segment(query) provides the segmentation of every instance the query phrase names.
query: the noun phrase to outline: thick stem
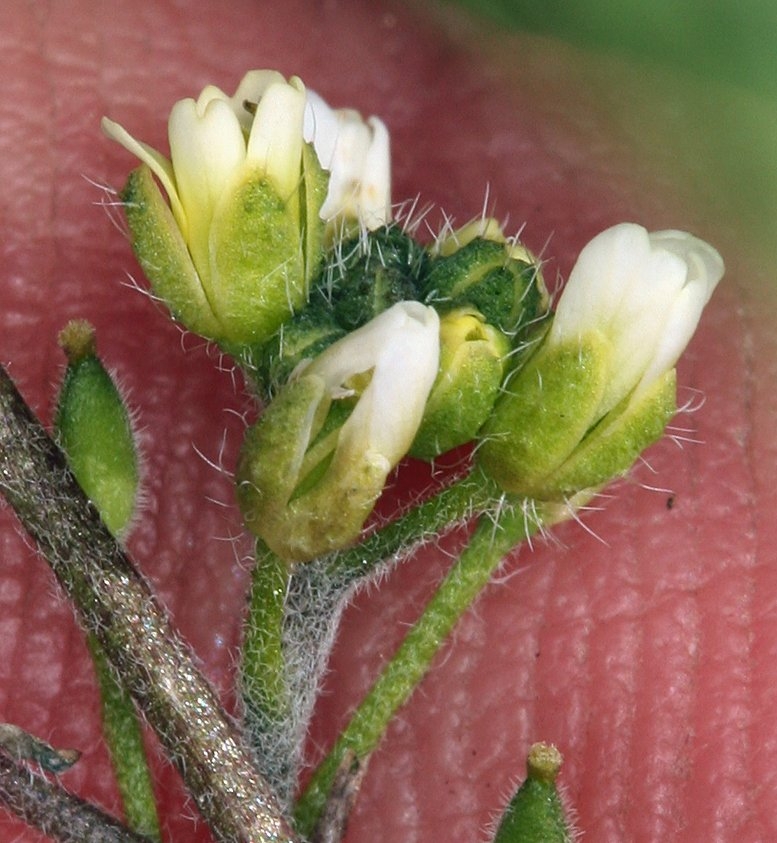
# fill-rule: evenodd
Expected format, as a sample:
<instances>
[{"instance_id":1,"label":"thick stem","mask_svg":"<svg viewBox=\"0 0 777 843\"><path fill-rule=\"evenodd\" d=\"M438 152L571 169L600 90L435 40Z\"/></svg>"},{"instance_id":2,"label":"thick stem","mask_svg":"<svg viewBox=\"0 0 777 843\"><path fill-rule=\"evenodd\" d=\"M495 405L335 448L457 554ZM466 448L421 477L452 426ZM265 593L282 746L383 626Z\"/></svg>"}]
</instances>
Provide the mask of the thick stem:
<instances>
[{"instance_id":1,"label":"thick stem","mask_svg":"<svg viewBox=\"0 0 777 843\"><path fill-rule=\"evenodd\" d=\"M211 687L196 668L188 648L178 636L147 585L110 534L72 476L61 453L27 407L4 369L0 368L0 489L28 532L32 536L76 607L86 628L96 636L112 666L173 759L198 806L218 839L231 842L276 843L295 838L235 727L221 707Z\"/></svg>"},{"instance_id":2,"label":"thick stem","mask_svg":"<svg viewBox=\"0 0 777 843\"><path fill-rule=\"evenodd\" d=\"M518 543L539 528L540 522L536 512L529 509L529 502L518 502L514 505L505 503L497 512L482 515L469 543L442 583L422 614L355 713L333 748L315 772L296 809L297 826L302 834L309 834L324 806L335 775L346 753L352 751L359 760L366 759L378 743L395 713L408 699L424 675L458 620L487 583L505 555Z\"/></svg>"},{"instance_id":3,"label":"thick stem","mask_svg":"<svg viewBox=\"0 0 777 843\"><path fill-rule=\"evenodd\" d=\"M55 783L49 781L0 751L0 805L60 843L151 843L150 839L134 833L103 812L69 793Z\"/></svg>"}]
</instances>

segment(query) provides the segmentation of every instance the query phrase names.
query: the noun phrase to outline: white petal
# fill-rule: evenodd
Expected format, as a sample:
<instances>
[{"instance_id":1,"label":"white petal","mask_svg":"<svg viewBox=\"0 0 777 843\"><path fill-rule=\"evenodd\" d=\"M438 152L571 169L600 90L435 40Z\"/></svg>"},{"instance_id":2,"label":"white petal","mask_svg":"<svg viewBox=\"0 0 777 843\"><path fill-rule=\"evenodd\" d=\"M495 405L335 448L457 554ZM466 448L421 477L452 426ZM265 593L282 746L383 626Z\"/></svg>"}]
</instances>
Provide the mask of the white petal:
<instances>
[{"instance_id":1,"label":"white petal","mask_svg":"<svg viewBox=\"0 0 777 843\"><path fill-rule=\"evenodd\" d=\"M118 142L148 166L157 177L168 195L173 213L182 232L186 237L186 218L178 192L171 162L151 147L135 139L119 124L103 116L101 123L102 130L110 138Z\"/></svg>"},{"instance_id":2,"label":"white petal","mask_svg":"<svg viewBox=\"0 0 777 843\"><path fill-rule=\"evenodd\" d=\"M684 232L668 231L651 234L651 239L657 245L670 250L687 261L688 277L684 288L674 301L667 317L660 341L655 348L653 357L643 376L637 392L642 390L663 373L674 366L695 332L703 310L723 275L725 268L721 255L707 243Z\"/></svg>"},{"instance_id":3,"label":"white petal","mask_svg":"<svg viewBox=\"0 0 777 843\"><path fill-rule=\"evenodd\" d=\"M358 221L369 229L375 229L391 220L391 201L390 142L388 130L383 122L373 116L365 123L357 111L350 109L334 110L318 95L311 91L308 95L304 130L305 140L313 143L321 165L331 173L327 197L320 211L322 219L329 221L342 217Z\"/></svg>"},{"instance_id":4,"label":"white petal","mask_svg":"<svg viewBox=\"0 0 777 843\"><path fill-rule=\"evenodd\" d=\"M229 187L245 162L246 150L242 131L229 102L219 98L211 98L200 115L194 99L184 99L174 104L169 121L169 137L172 162L179 194L188 222L187 240L196 266L203 278L208 276L209 231L214 209L223 192Z\"/></svg>"},{"instance_id":5,"label":"white petal","mask_svg":"<svg viewBox=\"0 0 777 843\"><path fill-rule=\"evenodd\" d=\"M303 135L305 142L313 143L315 151L321 165L324 169L331 170L340 124L337 112L328 105L320 95L313 91L307 90L307 101L304 118Z\"/></svg>"},{"instance_id":6,"label":"white petal","mask_svg":"<svg viewBox=\"0 0 777 843\"><path fill-rule=\"evenodd\" d=\"M368 453L381 455L393 465L407 452L421 423L427 399L438 370L439 358L439 318L434 310L417 302L400 302L384 312L367 324L332 345L309 366L306 372L323 378L334 395L351 376L372 370L372 378L340 434L338 449L343 448L357 456Z\"/></svg>"},{"instance_id":7,"label":"white petal","mask_svg":"<svg viewBox=\"0 0 777 843\"><path fill-rule=\"evenodd\" d=\"M281 82L269 84L259 102L248 141L248 161L264 172L275 185L282 199L287 200L298 187L301 174L302 130L306 98L304 86L295 76L289 83Z\"/></svg>"},{"instance_id":8,"label":"white petal","mask_svg":"<svg viewBox=\"0 0 777 843\"><path fill-rule=\"evenodd\" d=\"M255 116L245 107L244 102L258 104L271 84L285 83L285 78L276 70L252 70L245 74L231 99L233 109L247 136L250 131Z\"/></svg>"},{"instance_id":9,"label":"white petal","mask_svg":"<svg viewBox=\"0 0 777 843\"><path fill-rule=\"evenodd\" d=\"M641 390L674 365L695 330L703 308L723 273L723 260L711 246L684 232L666 231L649 234L643 227L628 222L610 228L593 238L582 251L559 301L548 342L574 341L593 331L602 333L612 344L612 375L602 402L601 412L606 413L639 384Z\"/></svg>"},{"instance_id":10,"label":"white petal","mask_svg":"<svg viewBox=\"0 0 777 843\"><path fill-rule=\"evenodd\" d=\"M557 306L551 332L558 340L573 340L589 331L609 324L618 310L631 283L635 266L641 265L649 257L649 243L647 231L639 225L624 223L608 229L593 238L582 250L573 268Z\"/></svg>"},{"instance_id":11,"label":"white petal","mask_svg":"<svg viewBox=\"0 0 777 843\"><path fill-rule=\"evenodd\" d=\"M213 85L207 85L201 92L196 102L196 112L200 117L204 116L208 104L214 100L220 100L229 103L231 102L230 98L220 89Z\"/></svg>"},{"instance_id":12,"label":"white petal","mask_svg":"<svg viewBox=\"0 0 777 843\"><path fill-rule=\"evenodd\" d=\"M706 242L688 233L674 230L667 230L652 233L650 237L652 245L661 247L683 259L688 266L688 284L699 285L703 288L704 307L709 300L714 290L724 274L725 268L723 260L719 252Z\"/></svg>"},{"instance_id":13,"label":"white petal","mask_svg":"<svg viewBox=\"0 0 777 843\"><path fill-rule=\"evenodd\" d=\"M390 139L388 130L383 122L374 116L367 121L372 131L372 139L364 160L359 201L359 216L368 229L374 229L386 224L391 220L391 179L390 156Z\"/></svg>"}]
</instances>

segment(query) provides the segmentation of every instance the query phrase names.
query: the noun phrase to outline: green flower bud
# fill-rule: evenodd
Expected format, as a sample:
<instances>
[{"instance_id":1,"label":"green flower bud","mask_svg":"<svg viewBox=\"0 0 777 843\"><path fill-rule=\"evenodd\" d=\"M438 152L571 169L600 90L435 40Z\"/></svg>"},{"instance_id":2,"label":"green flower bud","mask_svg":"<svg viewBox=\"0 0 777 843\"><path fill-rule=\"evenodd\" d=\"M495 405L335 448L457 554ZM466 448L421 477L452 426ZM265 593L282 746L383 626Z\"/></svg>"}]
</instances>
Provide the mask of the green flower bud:
<instances>
[{"instance_id":1,"label":"green flower bud","mask_svg":"<svg viewBox=\"0 0 777 843\"><path fill-rule=\"evenodd\" d=\"M477 455L483 469L508 491L553 502L602 485L627 471L643 449L659 438L675 410L675 363L698 325L701 313L723 273L722 259L711 246L683 232L660 232L649 235L642 227L625 223L603 232L585 247L572 273L548 332L538 350L508 380L482 433L483 441Z\"/></svg>"},{"instance_id":2,"label":"green flower bud","mask_svg":"<svg viewBox=\"0 0 777 843\"><path fill-rule=\"evenodd\" d=\"M571 843L574 837L565 815L565 811L556 787L556 779L563 760L559 751L552 745L540 743L532 746L527 759L527 778L513 797L500 822L493 843Z\"/></svg>"},{"instance_id":3,"label":"green flower bud","mask_svg":"<svg viewBox=\"0 0 777 843\"><path fill-rule=\"evenodd\" d=\"M55 424L60 444L66 454L72 471L84 491L97 507L108 529L115 535L121 535L130 524L135 506L139 479L138 462L129 413L120 392L96 355L93 329L87 322L70 322L60 334L60 343L69 360L59 395Z\"/></svg>"},{"instance_id":4,"label":"green flower bud","mask_svg":"<svg viewBox=\"0 0 777 843\"><path fill-rule=\"evenodd\" d=\"M504 334L486 323L478 312L470 308L447 312L440 320L440 362L439 371L428 400L422 423L409 454L420 459L429 460L453 448L473 440L491 412L503 379L509 344Z\"/></svg>"},{"instance_id":5,"label":"green flower bud","mask_svg":"<svg viewBox=\"0 0 777 843\"><path fill-rule=\"evenodd\" d=\"M308 365L301 367L266 409L259 421L248 431L239 460L237 475L237 495L247 527L264 541L273 552L289 561L306 561L350 544L359 534L385 484L387 475L407 452L415 436L439 363L439 321L435 311L416 302L401 302L332 345Z\"/></svg>"},{"instance_id":6,"label":"green flower bud","mask_svg":"<svg viewBox=\"0 0 777 843\"><path fill-rule=\"evenodd\" d=\"M369 195L388 190L388 137L378 120L368 126L352 115L343 121L316 97L313 104L298 77L287 81L275 71L253 71L246 75L232 98L211 85L204 89L197 101L188 98L175 104L169 119L170 160L130 136L122 127L104 117L103 130L139 157L145 165L131 175L123 196L134 249L156 292L185 326L233 352L264 342L306 301L311 280L318 271L324 250L325 222L360 220L362 186ZM367 213L374 225L378 216L373 203ZM164 201L152 173L164 188L170 205ZM356 125L363 127L367 135L357 133ZM315 138L321 124L320 143Z\"/></svg>"},{"instance_id":7,"label":"green flower bud","mask_svg":"<svg viewBox=\"0 0 777 843\"><path fill-rule=\"evenodd\" d=\"M311 298L311 305L331 308L334 318L343 329L352 330L360 327L398 302L418 299L418 281L428 268L429 258L425 249L397 225L389 225L345 241L338 247L337 258L322 271L315 297Z\"/></svg>"},{"instance_id":8,"label":"green flower bud","mask_svg":"<svg viewBox=\"0 0 777 843\"><path fill-rule=\"evenodd\" d=\"M486 321L510 337L517 338L522 330L542 316L547 310L548 297L538 266L523 247L509 243L493 220L484 220L469 225L445 238L437 247L437 255L423 283L422 299L442 313L464 307L474 308L482 314Z\"/></svg>"},{"instance_id":9,"label":"green flower bud","mask_svg":"<svg viewBox=\"0 0 777 843\"><path fill-rule=\"evenodd\" d=\"M389 225L342 242L333 258L324 266L315 281L308 305L292 318L265 344L242 355L242 362L267 398L276 393L299 364L316 356L346 333L360 327L398 302L417 299L417 279L428 263L428 255L425 249L395 225Z\"/></svg>"},{"instance_id":10,"label":"green flower bud","mask_svg":"<svg viewBox=\"0 0 777 843\"><path fill-rule=\"evenodd\" d=\"M247 356L242 361L246 369L251 372L263 396L269 400L280 390L300 364L317 356L333 343L347 333L335 320L329 309L309 305L284 325L269 341Z\"/></svg>"}]
</instances>

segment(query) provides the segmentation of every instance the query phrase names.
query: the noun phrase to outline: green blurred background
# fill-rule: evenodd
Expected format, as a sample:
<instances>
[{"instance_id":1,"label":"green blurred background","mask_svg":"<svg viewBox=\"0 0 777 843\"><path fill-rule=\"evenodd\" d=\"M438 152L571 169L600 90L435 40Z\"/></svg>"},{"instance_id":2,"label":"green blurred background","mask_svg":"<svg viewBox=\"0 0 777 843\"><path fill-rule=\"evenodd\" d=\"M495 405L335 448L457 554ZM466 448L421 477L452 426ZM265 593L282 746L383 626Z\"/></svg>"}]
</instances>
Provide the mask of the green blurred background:
<instances>
[{"instance_id":1,"label":"green blurred background","mask_svg":"<svg viewBox=\"0 0 777 843\"><path fill-rule=\"evenodd\" d=\"M482 13L505 25L543 34L555 35L579 45L646 57L711 80L744 87L777 100L777 2L773 0L585 0L460 0L461 5Z\"/></svg>"},{"instance_id":2,"label":"green blurred background","mask_svg":"<svg viewBox=\"0 0 777 843\"><path fill-rule=\"evenodd\" d=\"M600 55L620 57L644 66L645 78L650 80L652 71L660 69L655 87L647 89L654 102L632 103L630 115L623 106L617 119L638 121L663 98L678 111L677 167L701 157L706 161L709 197L714 193L717 215L730 219L733 229L756 247L771 268L777 261L777 31L777 0L446 0L494 22L501 29L510 28L552 37ZM667 71L679 84L667 87Z\"/></svg>"}]
</instances>

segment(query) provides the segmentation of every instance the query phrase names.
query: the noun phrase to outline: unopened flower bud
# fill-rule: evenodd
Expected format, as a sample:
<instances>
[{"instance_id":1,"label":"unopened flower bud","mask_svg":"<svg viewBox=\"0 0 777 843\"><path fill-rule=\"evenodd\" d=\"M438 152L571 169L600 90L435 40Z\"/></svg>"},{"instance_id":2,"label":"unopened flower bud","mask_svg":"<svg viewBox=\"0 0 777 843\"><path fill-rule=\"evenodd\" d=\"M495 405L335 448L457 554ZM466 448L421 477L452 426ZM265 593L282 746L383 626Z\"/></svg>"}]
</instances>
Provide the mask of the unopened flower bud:
<instances>
[{"instance_id":1,"label":"unopened flower bud","mask_svg":"<svg viewBox=\"0 0 777 843\"><path fill-rule=\"evenodd\" d=\"M543 315L547 309L548 297L538 266L523 247L508 241L493 221L485 220L474 223L450 235L438 245L438 255L424 281L422 299L442 313L464 307L472 307L481 313L487 322L513 338L525 327Z\"/></svg>"},{"instance_id":2,"label":"unopened flower bud","mask_svg":"<svg viewBox=\"0 0 777 843\"><path fill-rule=\"evenodd\" d=\"M620 224L600 234L584 248L573 270L545 339L527 363L510 377L483 431L478 456L482 468L508 491L545 500L564 500L585 489L596 488L627 471L642 450L662 435L665 426L676 410L674 365L696 329L703 309L724 271L720 255L709 245L684 232L669 231L650 234L638 225Z\"/></svg>"},{"instance_id":3,"label":"unopened flower bud","mask_svg":"<svg viewBox=\"0 0 777 843\"><path fill-rule=\"evenodd\" d=\"M407 452L417 432L439 363L439 321L435 311L416 302L401 302L331 346L308 365L302 366L266 409L259 421L248 431L238 465L237 492L246 525L278 555L291 562L305 561L345 546L356 539L382 490L388 474Z\"/></svg>"},{"instance_id":4,"label":"unopened flower bud","mask_svg":"<svg viewBox=\"0 0 777 843\"><path fill-rule=\"evenodd\" d=\"M423 420L409 454L422 460L430 460L458 446L473 440L490 413L500 389L510 345L505 335L485 322L482 316L471 307L447 312L440 320L440 362L439 371L427 403Z\"/></svg>"},{"instance_id":5,"label":"unopened flower bud","mask_svg":"<svg viewBox=\"0 0 777 843\"><path fill-rule=\"evenodd\" d=\"M493 843L570 843L574 838L562 801L557 790L556 781L562 762L562 756L555 746L538 742L531 747L527 760L527 777L511 800L499 824Z\"/></svg>"},{"instance_id":6,"label":"unopened flower bud","mask_svg":"<svg viewBox=\"0 0 777 843\"><path fill-rule=\"evenodd\" d=\"M398 302L418 299L420 279L427 270L429 263L428 252L398 225L389 225L345 241L338 248L336 257L323 271L319 281L317 295L311 296L311 305L331 308L335 320L346 330L355 330Z\"/></svg>"}]
</instances>

